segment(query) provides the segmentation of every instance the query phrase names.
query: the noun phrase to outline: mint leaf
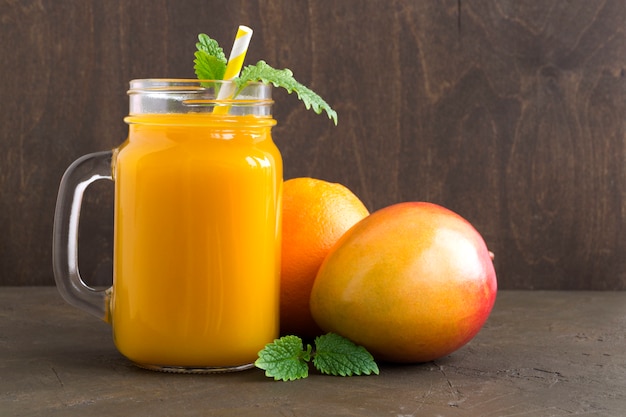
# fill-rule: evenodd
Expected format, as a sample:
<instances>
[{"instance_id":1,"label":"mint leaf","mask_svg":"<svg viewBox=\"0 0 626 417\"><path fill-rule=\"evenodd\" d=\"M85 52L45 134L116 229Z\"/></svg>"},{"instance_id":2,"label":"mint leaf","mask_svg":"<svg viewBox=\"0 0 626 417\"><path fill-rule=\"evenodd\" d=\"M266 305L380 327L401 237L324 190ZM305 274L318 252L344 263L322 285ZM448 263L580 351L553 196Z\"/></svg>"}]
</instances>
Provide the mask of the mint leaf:
<instances>
[{"instance_id":1,"label":"mint leaf","mask_svg":"<svg viewBox=\"0 0 626 417\"><path fill-rule=\"evenodd\" d=\"M259 353L259 357L255 362L255 366L266 371L265 376L285 381L304 378L308 376L308 363L313 356L313 363L317 370L324 374L339 376L345 376L379 374L379 369L372 356L364 347L356 345L348 339L333 333L329 333L315 339L316 350L312 353L312 346L307 344L307 349L304 351L302 339L296 336L284 336L267 345Z\"/></svg>"},{"instance_id":2,"label":"mint leaf","mask_svg":"<svg viewBox=\"0 0 626 417\"><path fill-rule=\"evenodd\" d=\"M194 70L198 78L202 80L222 80L226 69L227 61L223 49L219 46L218 42L212 39L207 34L199 34L198 36L199 42L196 43L197 50L194 54L195 58L194 63Z\"/></svg>"},{"instance_id":3,"label":"mint leaf","mask_svg":"<svg viewBox=\"0 0 626 417\"><path fill-rule=\"evenodd\" d=\"M219 80L223 79L226 67L219 59L203 51L195 51L194 70L199 80Z\"/></svg>"},{"instance_id":4,"label":"mint leaf","mask_svg":"<svg viewBox=\"0 0 626 417\"><path fill-rule=\"evenodd\" d=\"M296 81L291 70L287 69L278 70L272 67L262 60L255 65L248 65L243 69L239 78L234 80L240 90L249 82L258 81L266 83L271 83L276 87L281 87L286 89L289 94L295 91L299 99L303 101L307 109L313 109L318 115L324 110L337 126L337 113L331 108L329 104L325 101L317 94L305 86Z\"/></svg>"},{"instance_id":5,"label":"mint leaf","mask_svg":"<svg viewBox=\"0 0 626 417\"><path fill-rule=\"evenodd\" d=\"M285 381L306 378L308 375L308 361L310 361L312 347L307 344L307 350L304 350L302 339L296 336L285 336L267 345L259 353L259 357L255 362L255 366L264 370L267 377L272 377L276 380L281 380Z\"/></svg>"},{"instance_id":6,"label":"mint leaf","mask_svg":"<svg viewBox=\"0 0 626 417\"><path fill-rule=\"evenodd\" d=\"M196 47L198 51L203 51L216 58L225 64L228 62L222 48L219 45L217 41L209 37L208 35L202 33L198 35L199 42L196 43Z\"/></svg>"},{"instance_id":7,"label":"mint leaf","mask_svg":"<svg viewBox=\"0 0 626 417\"><path fill-rule=\"evenodd\" d=\"M315 338L316 351L313 362L316 368L322 373L339 376L344 376L379 374L379 369L372 356L364 347L355 345L353 342L339 335L331 333Z\"/></svg>"},{"instance_id":8,"label":"mint leaf","mask_svg":"<svg viewBox=\"0 0 626 417\"><path fill-rule=\"evenodd\" d=\"M270 66L264 61L260 61L255 65L249 65L244 68L239 77L235 77L233 81L237 84L238 91L233 95L236 96L248 82L259 81L265 83L270 83L277 87L285 88L289 94L295 91L298 97L305 105L306 109L313 109L318 115L324 110L337 126L338 118L336 111L331 108L329 104L313 91L296 81L291 70L287 69L278 70ZM203 80L223 80L227 65L227 60L223 50L216 41L205 34L200 33L196 45L194 65L194 70L198 79Z\"/></svg>"}]
</instances>

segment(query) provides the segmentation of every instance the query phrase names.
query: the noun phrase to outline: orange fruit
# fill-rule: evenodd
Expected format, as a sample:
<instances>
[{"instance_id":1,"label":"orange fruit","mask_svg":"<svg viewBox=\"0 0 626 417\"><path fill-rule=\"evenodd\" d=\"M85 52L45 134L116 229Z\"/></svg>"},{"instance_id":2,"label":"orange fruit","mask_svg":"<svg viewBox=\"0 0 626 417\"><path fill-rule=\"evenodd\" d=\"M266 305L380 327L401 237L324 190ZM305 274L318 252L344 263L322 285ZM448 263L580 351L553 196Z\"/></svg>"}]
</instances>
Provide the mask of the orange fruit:
<instances>
[{"instance_id":1,"label":"orange fruit","mask_svg":"<svg viewBox=\"0 0 626 417\"><path fill-rule=\"evenodd\" d=\"M495 300L497 289L496 275L490 254L482 237L470 223L454 212L435 204L410 202L393 205L375 212L350 229L335 245L320 268L311 295L310 306L313 317L324 331L337 333L363 346L378 359L394 362L425 362L447 355L470 341L479 331L489 315Z\"/></svg>"},{"instance_id":2,"label":"orange fruit","mask_svg":"<svg viewBox=\"0 0 626 417\"><path fill-rule=\"evenodd\" d=\"M311 337L321 334L320 330L311 315L309 305L310 294L317 271L331 248L340 237L351 227L370 213L356 195L343 185L312 178L295 178L284 182L283 191L281 279L280 300L280 312L281 334L292 334L304 337Z\"/></svg>"}]
</instances>

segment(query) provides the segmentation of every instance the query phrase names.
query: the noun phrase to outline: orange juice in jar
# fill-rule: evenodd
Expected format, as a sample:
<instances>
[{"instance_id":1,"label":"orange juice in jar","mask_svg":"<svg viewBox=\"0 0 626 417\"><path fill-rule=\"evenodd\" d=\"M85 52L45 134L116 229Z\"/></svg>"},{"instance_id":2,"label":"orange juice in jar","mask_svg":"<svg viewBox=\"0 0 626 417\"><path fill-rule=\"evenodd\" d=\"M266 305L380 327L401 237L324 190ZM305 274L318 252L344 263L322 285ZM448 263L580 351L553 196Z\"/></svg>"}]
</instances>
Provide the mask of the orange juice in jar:
<instances>
[{"instance_id":1,"label":"orange juice in jar","mask_svg":"<svg viewBox=\"0 0 626 417\"><path fill-rule=\"evenodd\" d=\"M55 219L55 262L55 274L61 291L68 293L81 282L77 266L67 252L75 250L73 218L77 221L82 191L90 183L101 178L113 179L115 183L114 259L113 286L105 293L79 292L72 302L111 322L116 346L121 353L141 367L176 372L211 372L250 368L259 351L278 336L280 227L282 180L282 159L270 136L272 126L270 86L252 82L233 99L218 100L218 90L226 87L229 81L165 80L152 79L131 81L128 139L117 150L88 155L76 161L68 170L62 181Z\"/></svg>"}]
</instances>

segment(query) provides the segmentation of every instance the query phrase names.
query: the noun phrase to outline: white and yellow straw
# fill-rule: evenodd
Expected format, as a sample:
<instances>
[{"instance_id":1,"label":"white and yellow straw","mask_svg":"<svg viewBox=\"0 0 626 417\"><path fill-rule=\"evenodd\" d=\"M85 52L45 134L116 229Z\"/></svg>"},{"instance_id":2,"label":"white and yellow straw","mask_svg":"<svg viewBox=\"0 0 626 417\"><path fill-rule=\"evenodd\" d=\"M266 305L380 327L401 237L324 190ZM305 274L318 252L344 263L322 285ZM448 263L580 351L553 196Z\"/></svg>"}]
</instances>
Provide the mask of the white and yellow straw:
<instances>
[{"instance_id":1,"label":"white and yellow straw","mask_svg":"<svg viewBox=\"0 0 626 417\"><path fill-rule=\"evenodd\" d=\"M238 76L241 70L246 55L253 31L251 28L241 25L238 29L229 58L223 80L228 81ZM231 96L234 90L234 85L223 85L218 94L217 100L225 99ZM214 108L214 113L223 114L227 113L229 106L223 106Z\"/></svg>"},{"instance_id":2,"label":"white and yellow straw","mask_svg":"<svg viewBox=\"0 0 626 417\"><path fill-rule=\"evenodd\" d=\"M223 80L231 80L239 75L244 61L253 32L251 28L241 25L238 29L231 52L229 58Z\"/></svg>"}]
</instances>

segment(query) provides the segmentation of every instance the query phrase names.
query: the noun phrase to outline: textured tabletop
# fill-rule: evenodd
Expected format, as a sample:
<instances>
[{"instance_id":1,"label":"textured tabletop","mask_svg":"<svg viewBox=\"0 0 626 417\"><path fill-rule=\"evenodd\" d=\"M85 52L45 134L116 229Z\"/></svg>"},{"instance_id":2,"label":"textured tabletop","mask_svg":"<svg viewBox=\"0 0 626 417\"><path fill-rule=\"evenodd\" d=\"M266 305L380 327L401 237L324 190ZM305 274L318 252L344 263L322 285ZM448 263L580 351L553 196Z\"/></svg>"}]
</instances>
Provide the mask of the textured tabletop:
<instances>
[{"instance_id":1,"label":"textured tabletop","mask_svg":"<svg viewBox=\"0 0 626 417\"><path fill-rule=\"evenodd\" d=\"M274 382L257 369L232 374L210 375L180 375L157 373L136 368L115 350L108 325L64 303L53 287L1 287L0 292L0 416L7 416L248 416L513 416L536 417L581 415L622 417L626 412L626 292L531 292L501 291L487 324L473 341L452 355L430 363L406 366L381 365L380 375L345 378L325 376L313 372L307 379L290 382Z\"/></svg>"}]
</instances>

